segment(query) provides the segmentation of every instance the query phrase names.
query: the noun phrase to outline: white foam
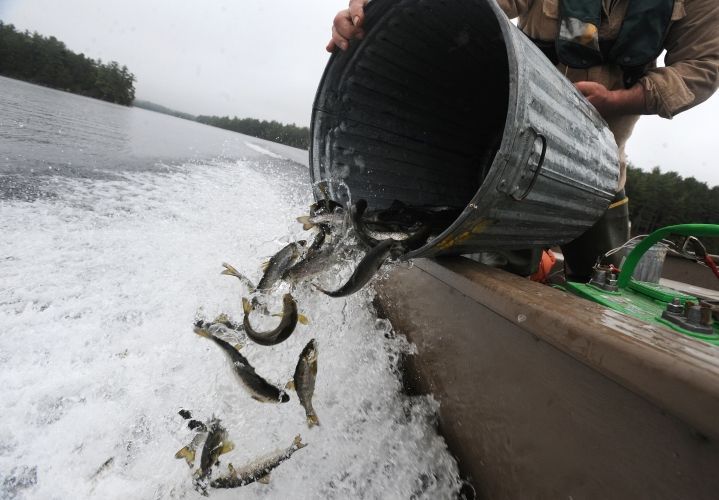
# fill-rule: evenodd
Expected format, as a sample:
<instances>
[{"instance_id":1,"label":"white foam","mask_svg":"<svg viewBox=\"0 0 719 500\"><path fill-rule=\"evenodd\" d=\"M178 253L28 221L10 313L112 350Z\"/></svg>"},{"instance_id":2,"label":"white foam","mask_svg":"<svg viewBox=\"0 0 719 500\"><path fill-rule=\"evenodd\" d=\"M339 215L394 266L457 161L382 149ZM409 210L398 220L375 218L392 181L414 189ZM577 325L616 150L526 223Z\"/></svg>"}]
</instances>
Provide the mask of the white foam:
<instances>
[{"instance_id":1,"label":"white foam","mask_svg":"<svg viewBox=\"0 0 719 500\"><path fill-rule=\"evenodd\" d=\"M245 145L258 152L264 155L279 159L284 159L284 157L254 143L245 141Z\"/></svg>"},{"instance_id":2,"label":"white foam","mask_svg":"<svg viewBox=\"0 0 719 500\"><path fill-rule=\"evenodd\" d=\"M253 400L238 386L221 351L212 343L193 334L191 326L198 309L210 316L223 311L240 318L242 287L237 279L219 275L221 262L228 261L257 280L260 263L292 238L307 237L293 219L307 209L309 189L275 189L275 177L257 170L257 164L241 163L191 166L170 173L129 175L123 180L107 181L58 178L52 186L58 197L27 202L0 201L0 325L0 380L3 413L0 423L0 497L4 479L36 469L37 484L16 491L30 498L198 498L187 465L172 455L193 437L176 411L189 408L197 419L220 416L237 448L221 458L223 470L230 461L238 467L264 453L288 446L298 432L308 445L274 471L270 485L253 484L239 489L210 491L214 498L452 498L459 487L456 464L435 428L436 403L430 398L403 396L396 372L396 358L407 346L373 313L367 290L346 299L331 299L306 287L295 294L301 311L310 317L310 326L300 326L289 340L276 347L247 346L243 351L263 377L280 386L291 377L300 350L311 337L318 339L319 369L314 405L322 426L309 430L295 394L284 405L264 405ZM93 478L99 467L112 456L114 462Z\"/></svg>"}]
</instances>

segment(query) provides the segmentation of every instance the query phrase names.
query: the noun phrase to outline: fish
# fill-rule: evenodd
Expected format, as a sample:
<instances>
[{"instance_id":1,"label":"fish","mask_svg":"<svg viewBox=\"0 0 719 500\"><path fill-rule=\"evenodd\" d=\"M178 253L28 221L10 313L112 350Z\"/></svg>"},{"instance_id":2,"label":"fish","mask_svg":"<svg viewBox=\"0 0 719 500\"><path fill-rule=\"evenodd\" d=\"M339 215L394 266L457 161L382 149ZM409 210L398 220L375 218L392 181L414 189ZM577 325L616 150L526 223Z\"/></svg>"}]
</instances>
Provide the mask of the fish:
<instances>
[{"instance_id":1,"label":"fish","mask_svg":"<svg viewBox=\"0 0 719 500\"><path fill-rule=\"evenodd\" d=\"M429 225L422 225L405 240L397 242L396 246L391 252L394 259L400 258L409 251L415 250L425 245L432 231L432 227Z\"/></svg>"},{"instance_id":2,"label":"fish","mask_svg":"<svg viewBox=\"0 0 719 500\"><path fill-rule=\"evenodd\" d=\"M310 214L311 216L323 213L332 213L338 208L342 208L341 204L331 199L328 183L323 181L316 185L323 196L323 200L320 200L310 206Z\"/></svg>"},{"instance_id":3,"label":"fish","mask_svg":"<svg viewBox=\"0 0 719 500\"><path fill-rule=\"evenodd\" d=\"M357 238L367 246L373 248L383 241L391 240L398 243L403 241L403 245L396 245L392 251L393 259L409 251L424 245L432 230L431 226L422 222L422 218L419 214L410 212L406 219L407 224L402 230L380 231L371 228L365 221L365 212L367 208L367 200L360 199L351 208L351 222ZM401 223L374 222L375 225L398 228L403 227Z\"/></svg>"},{"instance_id":4,"label":"fish","mask_svg":"<svg viewBox=\"0 0 719 500\"><path fill-rule=\"evenodd\" d=\"M343 206L339 203L335 201L330 199L328 194L326 191L322 191L325 197L324 199L310 205L309 210L309 216L312 217L324 214L331 214L339 209L343 209Z\"/></svg>"},{"instance_id":5,"label":"fish","mask_svg":"<svg viewBox=\"0 0 719 500\"><path fill-rule=\"evenodd\" d=\"M304 258L285 271L282 277L282 281L298 281L314 275L326 269L326 259L320 259L323 257L327 257L331 254L331 249L323 251L323 245L326 239L326 235L330 233L331 229L326 224L318 224L319 231L306 253Z\"/></svg>"},{"instance_id":6,"label":"fish","mask_svg":"<svg viewBox=\"0 0 719 500\"><path fill-rule=\"evenodd\" d=\"M382 231L371 229L369 225L365 225L364 228L365 233L371 238L375 240L380 241L390 239L397 241L403 241L409 239L412 235L410 232L397 230L393 231Z\"/></svg>"},{"instance_id":7,"label":"fish","mask_svg":"<svg viewBox=\"0 0 719 500\"><path fill-rule=\"evenodd\" d=\"M281 320L278 326L274 330L263 332L258 332L253 329L249 321L249 316L252 310L252 304L245 298L242 299L244 313L243 326L248 337L257 343L265 346L276 345L287 339L293 332L299 319L296 303L291 294L288 293L283 296L283 311L281 314Z\"/></svg>"},{"instance_id":8,"label":"fish","mask_svg":"<svg viewBox=\"0 0 719 500\"><path fill-rule=\"evenodd\" d=\"M318 225L323 224L334 226L339 226L344 223L345 217L344 213L340 211L334 211L336 212L326 213L324 212L313 215L308 215L299 217L295 220L303 225L303 230L308 230Z\"/></svg>"},{"instance_id":9,"label":"fish","mask_svg":"<svg viewBox=\"0 0 719 500\"><path fill-rule=\"evenodd\" d=\"M318 231L312 243L306 252L309 254L316 252L322 247L326 239L326 236L331 233L331 229L329 225L323 224L317 224Z\"/></svg>"},{"instance_id":10,"label":"fish","mask_svg":"<svg viewBox=\"0 0 719 500\"><path fill-rule=\"evenodd\" d=\"M309 255L286 271L282 279L287 282L294 283L300 282L321 273L325 271L330 267L333 260L336 256L334 248L327 246Z\"/></svg>"},{"instance_id":11,"label":"fish","mask_svg":"<svg viewBox=\"0 0 719 500\"><path fill-rule=\"evenodd\" d=\"M265 483L269 482L269 476L270 472L292 456L296 451L307 446L307 444L302 443L301 436L297 435L294 439L292 444L287 449L279 449L272 453L260 458L249 464L238 469L234 468L231 463L228 466L228 474L215 479L210 482L210 486L214 488L234 488L244 486L257 481Z\"/></svg>"},{"instance_id":12,"label":"fish","mask_svg":"<svg viewBox=\"0 0 719 500\"><path fill-rule=\"evenodd\" d=\"M343 297L354 293L364 287L378 271L382 265L392 254L398 250L397 243L393 240L389 239L379 243L367 253L357 266L355 270L346 283L338 289L334 291L328 291L318 287L320 291L331 297Z\"/></svg>"},{"instance_id":13,"label":"fish","mask_svg":"<svg viewBox=\"0 0 719 500\"><path fill-rule=\"evenodd\" d=\"M204 443L200 459L200 466L196 473L196 485L203 489L203 482L210 474L212 468L219 460L220 455L230 452L234 449L234 443L228 440L228 435L226 430L221 424L220 420L213 416L207 425L208 427L207 436Z\"/></svg>"},{"instance_id":14,"label":"fish","mask_svg":"<svg viewBox=\"0 0 719 500\"><path fill-rule=\"evenodd\" d=\"M184 458L189 467L192 468L196 457L196 451L202 441L206 438L207 434L206 428L197 433L189 444L179 450L175 455L175 459L180 459Z\"/></svg>"},{"instance_id":15,"label":"fish","mask_svg":"<svg viewBox=\"0 0 719 500\"><path fill-rule=\"evenodd\" d=\"M363 244L370 248L376 247L379 243L378 240L368 235L366 231L366 228L363 222L363 216L367 208L367 201L363 199L358 199L350 208L350 220L356 236Z\"/></svg>"},{"instance_id":16,"label":"fish","mask_svg":"<svg viewBox=\"0 0 719 500\"><path fill-rule=\"evenodd\" d=\"M318 355L315 340L311 339L301 352L294 373L293 380L288 383L288 387L292 388L296 391L301 404L305 410L307 423L310 428L315 425L319 425L319 421L312 404L312 399L314 391L317 372L317 363Z\"/></svg>"},{"instance_id":17,"label":"fish","mask_svg":"<svg viewBox=\"0 0 719 500\"><path fill-rule=\"evenodd\" d=\"M225 269L219 274L226 275L235 276L252 291L253 291L257 288L252 281L241 273L234 267L227 263L222 263L222 265Z\"/></svg>"},{"instance_id":18,"label":"fish","mask_svg":"<svg viewBox=\"0 0 719 500\"><path fill-rule=\"evenodd\" d=\"M396 199L387 209L375 210L365 215L365 222L376 223L401 227L409 227L421 219L421 212L413 210L405 204Z\"/></svg>"},{"instance_id":19,"label":"fish","mask_svg":"<svg viewBox=\"0 0 719 500\"><path fill-rule=\"evenodd\" d=\"M463 209L449 206L409 206L399 201L395 200L390 207L365 214L364 219L365 223L373 223L381 225L385 227L391 227L411 231L417 224L428 225L435 232L442 232L458 218Z\"/></svg>"},{"instance_id":20,"label":"fish","mask_svg":"<svg viewBox=\"0 0 719 500\"><path fill-rule=\"evenodd\" d=\"M290 243L284 247L271 258L267 264L263 275L256 288L258 290L265 290L269 289L280 280L285 271L297 262L302 257L302 250L306 243L305 239L299 241Z\"/></svg>"},{"instance_id":21,"label":"fish","mask_svg":"<svg viewBox=\"0 0 719 500\"><path fill-rule=\"evenodd\" d=\"M284 403L289 401L289 396L285 391L281 390L268 382L258 374L248 361L237 349L227 342L221 339L216 337L203 328L195 327L195 333L201 336L209 339L216 343L225 353L230 360L233 366L233 371L237 379L254 400L265 403Z\"/></svg>"}]
</instances>

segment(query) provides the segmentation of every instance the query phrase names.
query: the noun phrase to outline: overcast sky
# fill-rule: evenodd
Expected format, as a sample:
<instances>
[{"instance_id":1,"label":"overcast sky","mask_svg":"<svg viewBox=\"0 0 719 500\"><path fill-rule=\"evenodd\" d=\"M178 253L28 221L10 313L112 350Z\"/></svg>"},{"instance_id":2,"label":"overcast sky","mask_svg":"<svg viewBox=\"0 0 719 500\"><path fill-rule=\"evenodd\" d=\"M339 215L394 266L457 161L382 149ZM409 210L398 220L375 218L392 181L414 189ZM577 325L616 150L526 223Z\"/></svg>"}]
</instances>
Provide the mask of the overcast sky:
<instances>
[{"instance_id":1,"label":"overcast sky","mask_svg":"<svg viewBox=\"0 0 719 500\"><path fill-rule=\"evenodd\" d=\"M348 4L346 0L14 0L0 0L0 19L20 28L55 36L66 43L71 50L105 60L115 60L128 66L137 78L137 97L194 114L236 115L308 125L315 91L328 57L324 49L334 14ZM685 177L692 176L711 185L719 185L719 143L716 120L719 115L719 96L714 95L709 101L669 121L656 117L643 117L627 147L630 162L645 169L658 165L664 170L675 170Z\"/></svg>"}]
</instances>

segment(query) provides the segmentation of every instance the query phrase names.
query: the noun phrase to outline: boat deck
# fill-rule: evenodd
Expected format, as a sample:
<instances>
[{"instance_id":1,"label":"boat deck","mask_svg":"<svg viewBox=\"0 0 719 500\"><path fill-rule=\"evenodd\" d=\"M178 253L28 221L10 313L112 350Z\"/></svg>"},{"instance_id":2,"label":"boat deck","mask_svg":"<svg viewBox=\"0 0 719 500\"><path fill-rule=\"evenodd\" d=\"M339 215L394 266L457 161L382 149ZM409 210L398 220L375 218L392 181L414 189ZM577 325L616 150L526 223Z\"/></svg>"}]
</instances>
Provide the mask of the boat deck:
<instances>
[{"instance_id":1,"label":"boat deck","mask_svg":"<svg viewBox=\"0 0 719 500\"><path fill-rule=\"evenodd\" d=\"M417 354L407 360L406 381L412 390L432 394L440 403L440 426L445 438L481 498L716 498L719 485L719 348L659 327L651 326L566 293L463 258L432 260L418 259L412 267L397 267L377 285L379 310L417 346Z\"/></svg>"}]
</instances>

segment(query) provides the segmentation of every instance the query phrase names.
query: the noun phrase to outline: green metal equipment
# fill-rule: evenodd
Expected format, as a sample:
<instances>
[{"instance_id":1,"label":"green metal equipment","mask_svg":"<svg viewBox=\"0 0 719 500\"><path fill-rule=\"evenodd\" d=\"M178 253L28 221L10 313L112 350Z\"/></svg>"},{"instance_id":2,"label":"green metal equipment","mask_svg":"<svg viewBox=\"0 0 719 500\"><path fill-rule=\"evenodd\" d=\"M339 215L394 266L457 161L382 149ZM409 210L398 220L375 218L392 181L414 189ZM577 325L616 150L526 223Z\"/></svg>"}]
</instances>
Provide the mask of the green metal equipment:
<instances>
[{"instance_id":1,"label":"green metal equipment","mask_svg":"<svg viewBox=\"0 0 719 500\"><path fill-rule=\"evenodd\" d=\"M588 283L567 282L562 288L574 294L651 324L660 324L681 333L719 346L719 324L713 315L712 305L696 297L658 284L634 280L632 276L640 260L651 247L670 234L685 236L719 236L719 225L709 224L687 224L666 227L658 230L646 237L629 253L620 271L610 268L596 267L592 280Z\"/></svg>"}]
</instances>

